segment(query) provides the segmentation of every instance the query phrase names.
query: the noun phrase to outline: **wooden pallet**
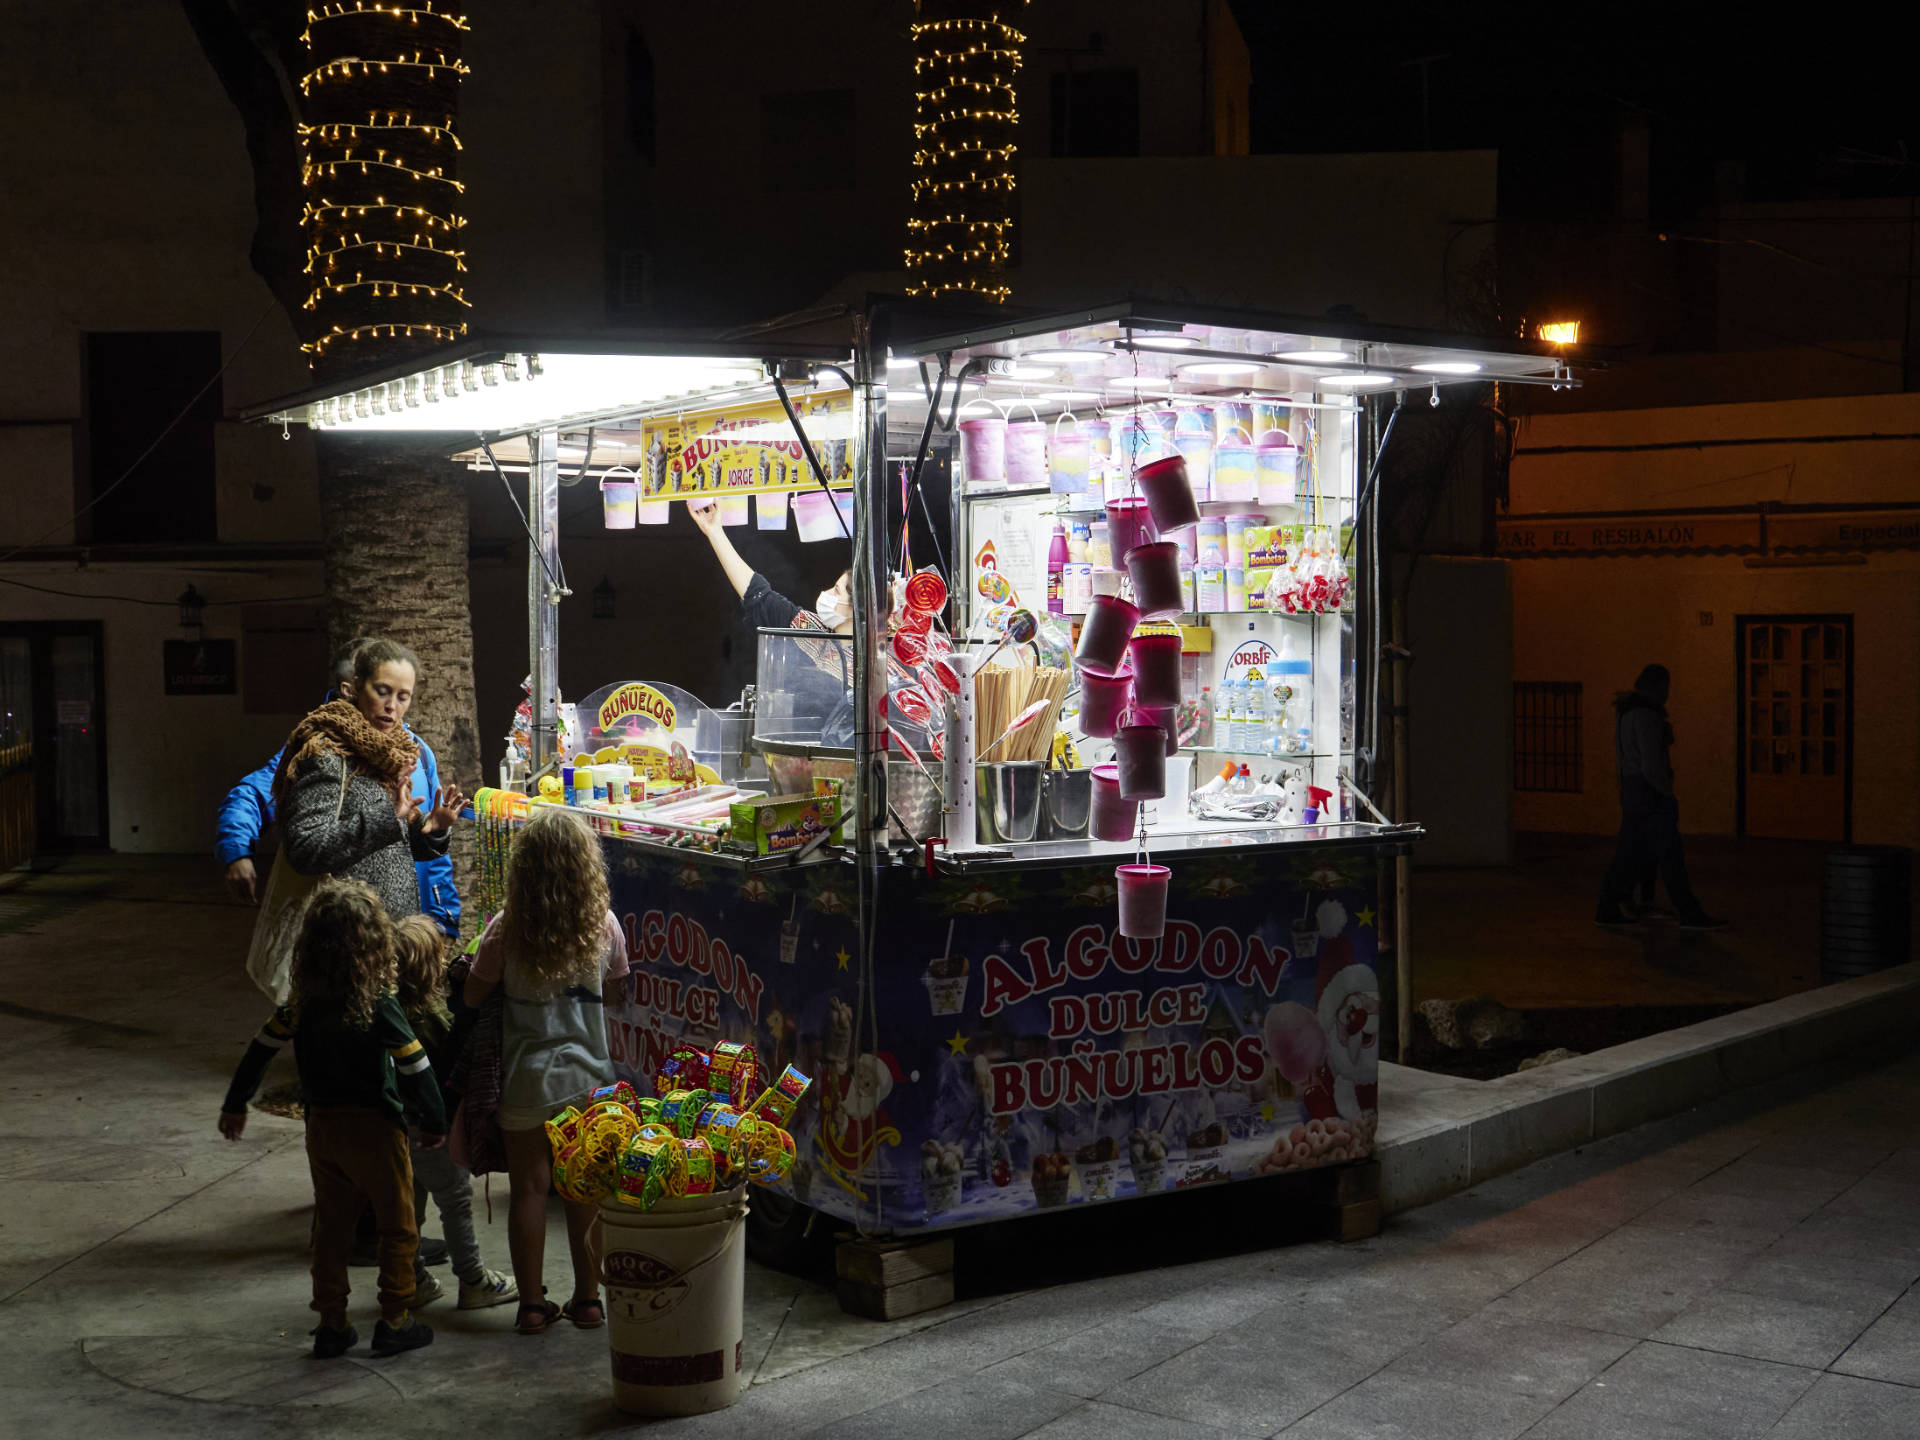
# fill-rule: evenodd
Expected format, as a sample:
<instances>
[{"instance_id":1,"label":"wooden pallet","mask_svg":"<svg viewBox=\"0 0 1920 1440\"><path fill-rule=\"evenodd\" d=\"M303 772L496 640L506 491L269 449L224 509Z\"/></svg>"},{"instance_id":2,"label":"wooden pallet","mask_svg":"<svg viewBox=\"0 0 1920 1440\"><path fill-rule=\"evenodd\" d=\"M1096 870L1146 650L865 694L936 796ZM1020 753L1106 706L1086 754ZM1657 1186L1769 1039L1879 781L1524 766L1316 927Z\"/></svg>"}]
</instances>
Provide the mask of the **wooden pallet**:
<instances>
[{"instance_id":1,"label":"wooden pallet","mask_svg":"<svg viewBox=\"0 0 1920 1440\"><path fill-rule=\"evenodd\" d=\"M863 1240L849 1236L841 1239L836 1250L837 1295L844 1312L878 1320L891 1320L950 1305L954 1297L954 1245L951 1238L930 1240Z\"/></svg>"}]
</instances>

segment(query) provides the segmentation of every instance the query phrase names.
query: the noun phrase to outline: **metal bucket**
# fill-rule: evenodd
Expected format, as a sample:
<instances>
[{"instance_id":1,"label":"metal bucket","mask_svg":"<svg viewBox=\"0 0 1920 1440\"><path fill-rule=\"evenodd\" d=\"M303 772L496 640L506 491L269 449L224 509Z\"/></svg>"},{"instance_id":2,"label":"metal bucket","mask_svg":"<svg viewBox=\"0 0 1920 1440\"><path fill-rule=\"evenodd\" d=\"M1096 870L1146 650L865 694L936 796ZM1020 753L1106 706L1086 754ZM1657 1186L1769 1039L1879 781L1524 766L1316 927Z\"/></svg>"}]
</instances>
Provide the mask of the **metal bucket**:
<instances>
[{"instance_id":1,"label":"metal bucket","mask_svg":"<svg viewBox=\"0 0 1920 1440\"><path fill-rule=\"evenodd\" d=\"M1043 830L1042 839L1084 838L1088 832L1091 802L1091 770L1051 770L1046 773Z\"/></svg>"},{"instance_id":2,"label":"metal bucket","mask_svg":"<svg viewBox=\"0 0 1920 1440\"><path fill-rule=\"evenodd\" d=\"M1045 769L1044 761L979 763L975 766L977 838L983 844L1025 843L1036 839L1041 819Z\"/></svg>"}]
</instances>

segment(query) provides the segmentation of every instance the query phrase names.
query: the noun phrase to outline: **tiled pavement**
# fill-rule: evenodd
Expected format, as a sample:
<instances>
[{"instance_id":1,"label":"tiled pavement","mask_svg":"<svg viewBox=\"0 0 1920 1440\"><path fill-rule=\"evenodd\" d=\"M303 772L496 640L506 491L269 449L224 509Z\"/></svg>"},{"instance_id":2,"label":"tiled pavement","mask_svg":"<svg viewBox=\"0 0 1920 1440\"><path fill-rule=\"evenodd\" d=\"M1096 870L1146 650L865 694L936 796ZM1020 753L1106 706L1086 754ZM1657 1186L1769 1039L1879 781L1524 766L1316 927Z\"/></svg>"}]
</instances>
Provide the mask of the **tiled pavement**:
<instances>
[{"instance_id":1,"label":"tiled pavement","mask_svg":"<svg viewBox=\"0 0 1920 1440\"><path fill-rule=\"evenodd\" d=\"M844 1318L820 1284L756 1269L749 1274L748 1346L757 1382L731 1411L651 1427L673 1435L1065 1437L1237 1436L1378 1437L1912 1437L1920 1430L1920 1062L1911 1058L1808 1093L1741 1097L1566 1154L1391 1221L1381 1238L1355 1245L1301 1244L1181 1263L1164 1234L1142 1233L1137 1268L1110 1274L1112 1256L1089 1257L1083 1281L1023 1292L1016 1270L970 1274L983 1293L948 1311L887 1326ZM246 917L202 902L193 872L123 875L111 896L54 908L0 944L0 1344L6 1359L0 1434L190 1436L608 1434L637 1426L607 1403L605 1332L560 1332L532 1342L505 1335L507 1312L427 1312L441 1333L433 1348L389 1363L357 1359L318 1369L302 1354L306 1181L297 1124L262 1117L237 1147L211 1134L219 1088L258 1008L226 963ZM98 966L71 963L108 946L121 958L105 985ZM482 1247L503 1256L499 1205Z\"/></svg>"}]
</instances>

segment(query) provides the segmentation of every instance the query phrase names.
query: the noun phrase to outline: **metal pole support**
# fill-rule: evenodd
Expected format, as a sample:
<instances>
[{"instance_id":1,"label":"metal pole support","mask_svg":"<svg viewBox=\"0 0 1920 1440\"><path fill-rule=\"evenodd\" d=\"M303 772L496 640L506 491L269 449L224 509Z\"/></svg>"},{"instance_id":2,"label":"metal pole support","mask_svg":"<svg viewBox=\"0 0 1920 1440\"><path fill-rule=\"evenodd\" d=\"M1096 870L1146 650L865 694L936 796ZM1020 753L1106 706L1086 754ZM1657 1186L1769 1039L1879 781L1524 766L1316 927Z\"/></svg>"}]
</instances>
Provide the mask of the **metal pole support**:
<instances>
[{"instance_id":1,"label":"metal pole support","mask_svg":"<svg viewBox=\"0 0 1920 1440\"><path fill-rule=\"evenodd\" d=\"M529 434L528 521L532 536L528 566L528 629L531 684L530 781L556 759L558 746L557 606L561 597L549 575L558 575L558 453L559 435L556 429L545 429Z\"/></svg>"}]
</instances>

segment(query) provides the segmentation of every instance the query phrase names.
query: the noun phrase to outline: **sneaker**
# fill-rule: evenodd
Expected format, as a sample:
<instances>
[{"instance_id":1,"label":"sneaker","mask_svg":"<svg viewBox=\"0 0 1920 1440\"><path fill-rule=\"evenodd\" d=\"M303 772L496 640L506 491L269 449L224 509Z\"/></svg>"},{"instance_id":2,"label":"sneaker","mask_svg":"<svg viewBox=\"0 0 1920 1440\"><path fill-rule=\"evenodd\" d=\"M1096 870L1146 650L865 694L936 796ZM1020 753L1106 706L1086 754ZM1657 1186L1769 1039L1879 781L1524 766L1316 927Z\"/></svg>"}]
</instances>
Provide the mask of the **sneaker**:
<instances>
[{"instance_id":1,"label":"sneaker","mask_svg":"<svg viewBox=\"0 0 1920 1440\"><path fill-rule=\"evenodd\" d=\"M422 1307L444 1297L445 1290L438 1278L429 1271L423 1268L416 1271L413 1303L415 1307Z\"/></svg>"},{"instance_id":2,"label":"sneaker","mask_svg":"<svg viewBox=\"0 0 1920 1440\"><path fill-rule=\"evenodd\" d=\"M359 1339L357 1332L351 1325L341 1328L334 1328L323 1324L310 1332L314 1341L313 1354L316 1359L337 1358L345 1354L357 1344Z\"/></svg>"},{"instance_id":3,"label":"sneaker","mask_svg":"<svg viewBox=\"0 0 1920 1440\"><path fill-rule=\"evenodd\" d=\"M1702 911L1680 918L1679 928L1688 931L1700 932L1721 930L1727 928L1729 923L1726 919L1712 916Z\"/></svg>"},{"instance_id":4,"label":"sneaker","mask_svg":"<svg viewBox=\"0 0 1920 1440\"><path fill-rule=\"evenodd\" d=\"M418 1241L417 1258L420 1263L431 1266L448 1265L450 1258L449 1246L444 1238L421 1236Z\"/></svg>"},{"instance_id":5,"label":"sneaker","mask_svg":"<svg viewBox=\"0 0 1920 1440\"><path fill-rule=\"evenodd\" d=\"M384 1320L377 1323L371 1347L374 1356L389 1356L431 1345L435 1333L410 1313L399 1327L391 1326Z\"/></svg>"},{"instance_id":6,"label":"sneaker","mask_svg":"<svg viewBox=\"0 0 1920 1440\"><path fill-rule=\"evenodd\" d=\"M519 1294L516 1283L511 1277L490 1269L484 1269L478 1282L461 1281L457 1308L464 1310L487 1308L517 1300Z\"/></svg>"}]
</instances>

